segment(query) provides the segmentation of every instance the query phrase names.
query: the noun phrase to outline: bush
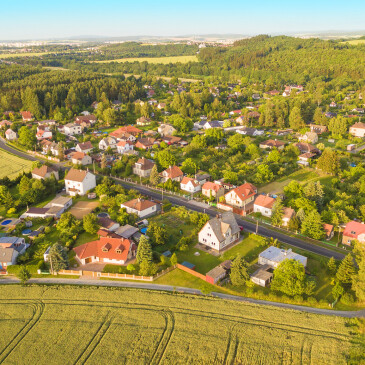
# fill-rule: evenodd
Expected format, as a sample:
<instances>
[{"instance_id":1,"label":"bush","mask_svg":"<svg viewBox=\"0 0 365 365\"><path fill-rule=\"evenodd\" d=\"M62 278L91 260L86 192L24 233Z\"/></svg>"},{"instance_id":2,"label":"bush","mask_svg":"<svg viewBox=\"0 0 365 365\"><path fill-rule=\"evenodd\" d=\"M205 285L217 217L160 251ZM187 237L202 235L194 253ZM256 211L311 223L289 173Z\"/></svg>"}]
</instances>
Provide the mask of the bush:
<instances>
[{"instance_id":1,"label":"bush","mask_svg":"<svg viewBox=\"0 0 365 365\"><path fill-rule=\"evenodd\" d=\"M346 305L351 305L355 302L354 297L351 293L346 293L341 297L340 301L342 301L340 302Z\"/></svg>"},{"instance_id":2,"label":"bush","mask_svg":"<svg viewBox=\"0 0 365 365\"><path fill-rule=\"evenodd\" d=\"M316 298L312 297L308 297L307 300L308 303L312 305L318 304L317 303L317 302Z\"/></svg>"},{"instance_id":3,"label":"bush","mask_svg":"<svg viewBox=\"0 0 365 365\"><path fill-rule=\"evenodd\" d=\"M7 271L9 274L16 275L20 273L21 267L24 265L12 265L7 267ZM37 274L38 266L39 265L27 265L27 267L28 271L32 274Z\"/></svg>"},{"instance_id":4,"label":"bush","mask_svg":"<svg viewBox=\"0 0 365 365\"><path fill-rule=\"evenodd\" d=\"M11 208L7 211L7 214L11 215L15 213L16 211L17 210L13 207Z\"/></svg>"}]
</instances>

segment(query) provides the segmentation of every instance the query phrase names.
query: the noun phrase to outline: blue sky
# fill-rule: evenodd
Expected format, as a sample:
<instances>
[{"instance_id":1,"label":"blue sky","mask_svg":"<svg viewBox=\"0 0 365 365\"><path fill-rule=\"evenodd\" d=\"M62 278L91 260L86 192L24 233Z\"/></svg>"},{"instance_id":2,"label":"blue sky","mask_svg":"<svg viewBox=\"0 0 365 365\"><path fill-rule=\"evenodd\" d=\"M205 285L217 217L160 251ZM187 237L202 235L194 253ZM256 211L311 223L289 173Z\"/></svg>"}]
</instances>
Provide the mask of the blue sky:
<instances>
[{"instance_id":1,"label":"blue sky","mask_svg":"<svg viewBox=\"0 0 365 365\"><path fill-rule=\"evenodd\" d=\"M63 38L86 35L114 36L153 35L224 34L232 33L239 34L281 33L331 31L350 31L365 30L365 0L356 0L341 1L335 0L283 0L263 0L259 1L233 0L229 1L205 0L140 0L136 1L112 0L60 0L0 0L0 40Z\"/></svg>"}]
</instances>

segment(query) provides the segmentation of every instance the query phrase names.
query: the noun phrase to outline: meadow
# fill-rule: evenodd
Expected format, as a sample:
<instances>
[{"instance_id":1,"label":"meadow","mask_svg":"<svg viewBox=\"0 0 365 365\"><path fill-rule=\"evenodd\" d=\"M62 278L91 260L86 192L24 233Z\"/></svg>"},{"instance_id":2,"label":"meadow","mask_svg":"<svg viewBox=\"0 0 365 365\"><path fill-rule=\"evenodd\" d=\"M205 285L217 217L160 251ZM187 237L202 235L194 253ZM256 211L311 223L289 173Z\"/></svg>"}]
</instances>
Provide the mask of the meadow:
<instances>
[{"instance_id":1,"label":"meadow","mask_svg":"<svg viewBox=\"0 0 365 365\"><path fill-rule=\"evenodd\" d=\"M130 58L125 58L108 60L96 61L93 62L97 63L108 63L115 62L119 63L128 62L146 62L154 64L159 64L180 63L197 62L198 60L196 56L171 56L169 57L152 57Z\"/></svg>"},{"instance_id":2,"label":"meadow","mask_svg":"<svg viewBox=\"0 0 365 365\"><path fill-rule=\"evenodd\" d=\"M12 58L17 57L38 57L49 54L49 52L24 52L20 53L0 53L0 59Z\"/></svg>"},{"instance_id":3,"label":"meadow","mask_svg":"<svg viewBox=\"0 0 365 365\"><path fill-rule=\"evenodd\" d=\"M12 154L6 152L0 149L0 178L3 178L7 176L11 179L19 175L19 173L31 171L32 161L26 160L18 157Z\"/></svg>"},{"instance_id":4,"label":"meadow","mask_svg":"<svg viewBox=\"0 0 365 365\"><path fill-rule=\"evenodd\" d=\"M279 308L191 295L121 288L54 286L34 286L4 285L0 293L0 362L9 363L66 364L97 363L120 364L160 363L165 364L278 364L346 364L355 330L345 318L311 314Z\"/></svg>"}]
</instances>

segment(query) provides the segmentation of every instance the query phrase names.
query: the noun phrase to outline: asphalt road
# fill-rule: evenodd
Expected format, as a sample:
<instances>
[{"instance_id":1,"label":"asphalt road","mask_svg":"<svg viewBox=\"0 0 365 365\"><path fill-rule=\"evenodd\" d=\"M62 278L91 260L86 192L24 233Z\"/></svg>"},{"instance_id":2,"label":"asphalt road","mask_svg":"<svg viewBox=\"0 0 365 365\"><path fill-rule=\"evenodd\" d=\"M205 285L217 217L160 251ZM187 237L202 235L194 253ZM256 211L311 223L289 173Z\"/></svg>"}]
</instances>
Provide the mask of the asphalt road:
<instances>
[{"instance_id":1,"label":"asphalt road","mask_svg":"<svg viewBox=\"0 0 365 365\"><path fill-rule=\"evenodd\" d=\"M258 234L267 237L272 237L279 241L310 252L324 256L329 258L332 257L339 260L343 259L345 255L320 246L315 245L295 237L292 237L259 225L258 230ZM174 196L165 196L174 205L180 205L195 211L209 214L211 216L215 216L218 212L210 208L206 208L199 206L196 202L192 202L182 198ZM138 185L125 183L119 180L114 180L119 184L127 188L132 188L139 191L145 195L157 200L161 200L162 196L160 193ZM33 161L40 160L39 158L29 155L28 154L15 149L9 146L0 138L0 148L1 148L18 156ZM237 223L249 232L256 232L256 224L244 220L237 216ZM63 167L57 164L57 166L62 168Z\"/></svg>"},{"instance_id":2,"label":"asphalt road","mask_svg":"<svg viewBox=\"0 0 365 365\"><path fill-rule=\"evenodd\" d=\"M174 292L197 295L205 295L200 291L201 290L183 287L175 287L167 285L163 285L147 283L141 283L122 281L112 281L104 280L86 279L82 278L78 279L72 279L58 278L34 278L29 280L28 284L34 284L47 285L51 284L74 285L100 286L105 287L121 287L154 290ZM355 311L342 311L309 307L261 300L220 293L213 292L209 295L226 300L231 300L261 305L272 306L304 312L316 314L337 316L349 318L361 317L365 317L365 310ZM12 277L0 279L0 284L17 284L21 281Z\"/></svg>"}]
</instances>

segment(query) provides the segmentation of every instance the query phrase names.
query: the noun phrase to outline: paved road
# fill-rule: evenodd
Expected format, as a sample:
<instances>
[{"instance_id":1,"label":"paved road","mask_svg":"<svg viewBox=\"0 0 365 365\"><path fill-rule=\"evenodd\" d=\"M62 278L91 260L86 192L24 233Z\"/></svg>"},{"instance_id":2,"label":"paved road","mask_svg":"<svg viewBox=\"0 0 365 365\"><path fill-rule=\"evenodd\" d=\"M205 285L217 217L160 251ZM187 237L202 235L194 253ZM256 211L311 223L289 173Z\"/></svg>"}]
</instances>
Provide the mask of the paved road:
<instances>
[{"instance_id":1,"label":"paved road","mask_svg":"<svg viewBox=\"0 0 365 365\"><path fill-rule=\"evenodd\" d=\"M300 249L303 249L329 258L332 257L339 260L343 259L345 255L331 250L302 240L298 238L289 236L283 233L278 232L265 227L259 226L258 230L258 234L267 237L272 237L284 243L291 245ZM218 212L210 208L205 208L193 201L189 201L180 197L173 196L167 196L170 202L175 205L185 206L185 207L198 212L204 212L214 217ZM116 180L117 183L127 188L132 188L139 191L145 195L157 200L161 200L162 196L160 192L153 191L147 188L133 184L129 184L118 180ZM42 159L38 158L17 150L9 146L0 138L0 148L19 156L20 157L34 161ZM256 232L256 224L243 220L237 216L237 223L249 232ZM64 168L64 167L57 164L58 167Z\"/></svg>"},{"instance_id":2,"label":"paved road","mask_svg":"<svg viewBox=\"0 0 365 365\"><path fill-rule=\"evenodd\" d=\"M183 287L175 287L167 285L163 285L148 283L141 283L122 281L110 281L106 280L84 279L44 278L34 278L29 280L29 284L51 284L74 285L84 285L110 287L123 287L175 292L198 295L204 295L200 290ZM262 305L280 307L280 308L296 310L304 312L317 314L337 316L349 318L360 317L365 317L365 310L355 311L341 311L308 307L289 304L266 301L220 293L212 292L210 295L226 300L231 300ZM20 283L18 279L9 277L0 280L0 284L15 284Z\"/></svg>"}]
</instances>

